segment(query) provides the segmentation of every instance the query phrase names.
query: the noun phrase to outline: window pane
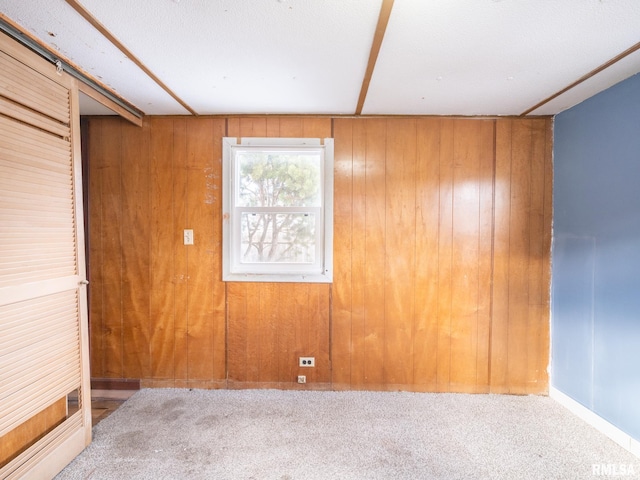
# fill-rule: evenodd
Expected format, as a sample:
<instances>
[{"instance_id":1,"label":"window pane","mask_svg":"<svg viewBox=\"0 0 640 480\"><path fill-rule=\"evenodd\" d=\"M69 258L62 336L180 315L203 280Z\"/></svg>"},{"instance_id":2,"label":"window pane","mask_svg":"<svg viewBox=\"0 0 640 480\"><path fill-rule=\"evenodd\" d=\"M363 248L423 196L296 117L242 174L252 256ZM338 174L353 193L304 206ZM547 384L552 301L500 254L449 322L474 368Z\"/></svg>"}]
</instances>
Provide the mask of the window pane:
<instances>
[{"instance_id":1,"label":"window pane","mask_svg":"<svg viewBox=\"0 0 640 480\"><path fill-rule=\"evenodd\" d=\"M315 239L316 219L314 214L306 213L243 213L241 227L241 263L295 263L299 264L315 262Z\"/></svg>"},{"instance_id":2,"label":"window pane","mask_svg":"<svg viewBox=\"0 0 640 480\"><path fill-rule=\"evenodd\" d=\"M258 206L263 207L291 206L302 207L310 206L317 207L321 206L321 157L319 152L266 152L238 151L236 156L239 177L238 182L237 205L244 207Z\"/></svg>"}]
</instances>

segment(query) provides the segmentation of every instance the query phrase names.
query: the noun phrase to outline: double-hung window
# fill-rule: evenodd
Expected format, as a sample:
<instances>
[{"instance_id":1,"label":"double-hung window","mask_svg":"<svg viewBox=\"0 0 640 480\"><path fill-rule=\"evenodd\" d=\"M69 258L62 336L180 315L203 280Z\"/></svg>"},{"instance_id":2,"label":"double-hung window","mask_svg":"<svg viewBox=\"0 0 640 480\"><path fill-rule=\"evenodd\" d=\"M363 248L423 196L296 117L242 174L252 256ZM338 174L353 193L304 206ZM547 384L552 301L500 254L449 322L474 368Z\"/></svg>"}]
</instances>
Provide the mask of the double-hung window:
<instances>
[{"instance_id":1,"label":"double-hung window","mask_svg":"<svg viewBox=\"0 0 640 480\"><path fill-rule=\"evenodd\" d=\"M333 159L333 139L250 138L223 138L223 281L332 282Z\"/></svg>"}]
</instances>

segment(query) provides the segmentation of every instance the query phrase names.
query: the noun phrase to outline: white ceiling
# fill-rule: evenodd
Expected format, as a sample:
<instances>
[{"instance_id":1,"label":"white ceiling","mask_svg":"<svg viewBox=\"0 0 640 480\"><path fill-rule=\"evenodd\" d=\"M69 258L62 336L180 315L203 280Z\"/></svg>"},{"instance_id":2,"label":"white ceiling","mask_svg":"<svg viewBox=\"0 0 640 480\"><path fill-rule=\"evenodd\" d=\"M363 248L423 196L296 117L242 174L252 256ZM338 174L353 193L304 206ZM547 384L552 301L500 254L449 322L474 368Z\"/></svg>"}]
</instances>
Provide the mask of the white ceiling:
<instances>
[{"instance_id":1,"label":"white ceiling","mask_svg":"<svg viewBox=\"0 0 640 480\"><path fill-rule=\"evenodd\" d=\"M177 96L198 114L355 114L383 0L80 0L81 5ZM636 0L395 0L361 114L440 115L519 115L640 41L640 2ZM0 0L0 12L147 114L190 114L187 110L79 14L64 0ZM536 114L555 114L640 71L640 50L532 112ZM82 113L94 113L96 107L83 102Z\"/></svg>"}]
</instances>

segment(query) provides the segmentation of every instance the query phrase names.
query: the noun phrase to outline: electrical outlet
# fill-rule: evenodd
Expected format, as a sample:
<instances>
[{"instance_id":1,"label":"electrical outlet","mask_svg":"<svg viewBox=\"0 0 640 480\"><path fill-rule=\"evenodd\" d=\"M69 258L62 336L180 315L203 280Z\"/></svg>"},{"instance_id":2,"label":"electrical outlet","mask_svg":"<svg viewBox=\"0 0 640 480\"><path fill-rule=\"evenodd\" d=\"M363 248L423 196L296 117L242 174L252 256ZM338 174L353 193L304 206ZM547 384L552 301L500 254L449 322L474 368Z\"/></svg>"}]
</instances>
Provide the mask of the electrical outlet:
<instances>
[{"instance_id":1,"label":"electrical outlet","mask_svg":"<svg viewBox=\"0 0 640 480\"><path fill-rule=\"evenodd\" d=\"M184 245L194 245L194 239L193 230L191 229L184 229L183 235L184 239Z\"/></svg>"},{"instance_id":2,"label":"electrical outlet","mask_svg":"<svg viewBox=\"0 0 640 480\"><path fill-rule=\"evenodd\" d=\"M297 378L298 383L301 384L306 384L306 376L302 375L299 375Z\"/></svg>"},{"instance_id":3,"label":"electrical outlet","mask_svg":"<svg viewBox=\"0 0 640 480\"><path fill-rule=\"evenodd\" d=\"M315 357L299 357L299 367L315 367Z\"/></svg>"}]
</instances>

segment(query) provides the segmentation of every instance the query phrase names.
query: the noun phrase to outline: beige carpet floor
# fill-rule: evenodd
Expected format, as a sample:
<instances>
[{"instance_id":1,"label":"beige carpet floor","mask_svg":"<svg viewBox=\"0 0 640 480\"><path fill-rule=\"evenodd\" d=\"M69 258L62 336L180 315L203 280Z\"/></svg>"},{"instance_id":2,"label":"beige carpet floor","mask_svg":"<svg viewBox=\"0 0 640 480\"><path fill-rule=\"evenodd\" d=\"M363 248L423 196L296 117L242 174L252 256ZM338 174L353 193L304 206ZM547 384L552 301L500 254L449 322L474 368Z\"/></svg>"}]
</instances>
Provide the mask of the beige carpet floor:
<instances>
[{"instance_id":1,"label":"beige carpet floor","mask_svg":"<svg viewBox=\"0 0 640 480\"><path fill-rule=\"evenodd\" d=\"M115 412L95 427L93 443L58 476L57 480L88 479L270 479L276 480L357 479L602 479L602 472L619 474L615 478L640 478L640 460L547 397L379 392L316 392L261 390L217 391L162 389L145 389L136 393Z\"/></svg>"}]
</instances>

